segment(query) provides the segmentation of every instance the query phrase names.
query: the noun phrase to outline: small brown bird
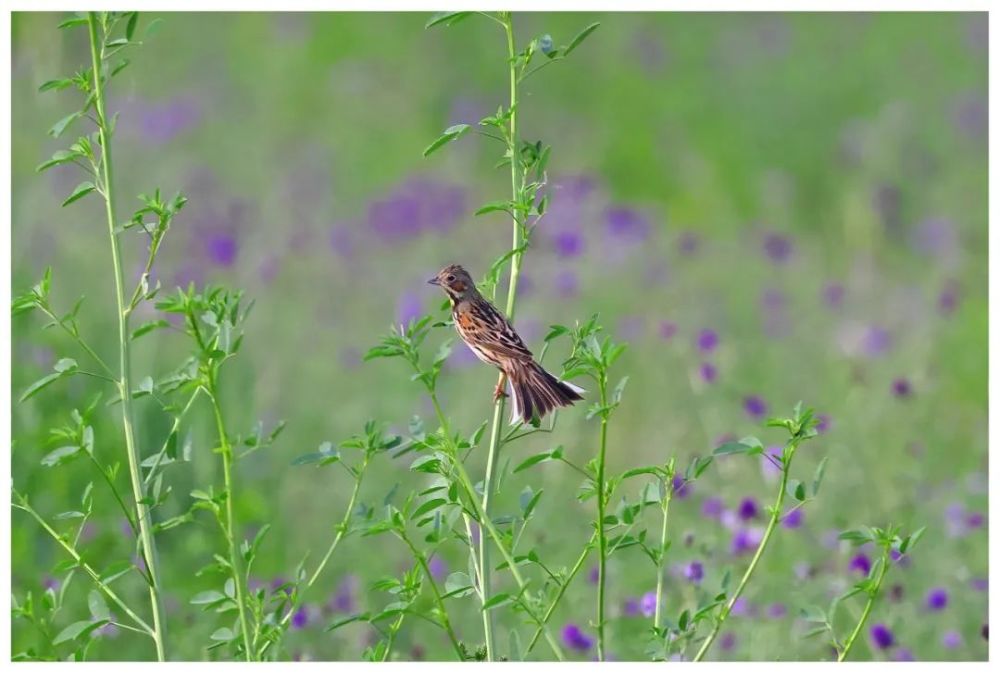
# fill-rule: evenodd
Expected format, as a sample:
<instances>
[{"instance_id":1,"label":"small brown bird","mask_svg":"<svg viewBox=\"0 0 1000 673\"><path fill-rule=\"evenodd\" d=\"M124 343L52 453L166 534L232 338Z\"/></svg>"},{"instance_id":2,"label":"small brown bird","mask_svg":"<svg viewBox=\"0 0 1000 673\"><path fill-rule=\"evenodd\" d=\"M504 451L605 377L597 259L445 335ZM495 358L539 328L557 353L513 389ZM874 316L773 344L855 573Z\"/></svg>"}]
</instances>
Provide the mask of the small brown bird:
<instances>
[{"instance_id":1,"label":"small brown bird","mask_svg":"<svg viewBox=\"0 0 1000 673\"><path fill-rule=\"evenodd\" d=\"M495 400L504 395L505 382L509 379L513 402L511 423L528 422L536 415L541 418L557 407L569 406L583 398L581 394L587 391L570 383L558 380L535 361L532 354L505 316L479 292L469 273L459 265L449 265L442 269L429 283L440 286L451 300L453 319L459 335L479 359L498 368L501 374L494 393Z\"/></svg>"}]
</instances>

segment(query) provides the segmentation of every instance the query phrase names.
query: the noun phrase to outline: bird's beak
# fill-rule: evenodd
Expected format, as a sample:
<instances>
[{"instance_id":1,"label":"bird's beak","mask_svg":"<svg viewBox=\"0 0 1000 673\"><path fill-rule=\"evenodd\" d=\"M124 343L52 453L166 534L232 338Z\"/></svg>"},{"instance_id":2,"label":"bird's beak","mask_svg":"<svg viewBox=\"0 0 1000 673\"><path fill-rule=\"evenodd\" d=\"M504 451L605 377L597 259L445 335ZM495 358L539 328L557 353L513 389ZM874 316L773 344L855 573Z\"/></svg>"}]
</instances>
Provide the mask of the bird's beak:
<instances>
[{"instance_id":1,"label":"bird's beak","mask_svg":"<svg viewBox=\"0 0 1000 673\"><path fill-rule=\"evenodd\" d=\"M429 284L434 285L440 285L440 280L436 277L433 278L427 281Z\"/></svg>"}]
</instances>

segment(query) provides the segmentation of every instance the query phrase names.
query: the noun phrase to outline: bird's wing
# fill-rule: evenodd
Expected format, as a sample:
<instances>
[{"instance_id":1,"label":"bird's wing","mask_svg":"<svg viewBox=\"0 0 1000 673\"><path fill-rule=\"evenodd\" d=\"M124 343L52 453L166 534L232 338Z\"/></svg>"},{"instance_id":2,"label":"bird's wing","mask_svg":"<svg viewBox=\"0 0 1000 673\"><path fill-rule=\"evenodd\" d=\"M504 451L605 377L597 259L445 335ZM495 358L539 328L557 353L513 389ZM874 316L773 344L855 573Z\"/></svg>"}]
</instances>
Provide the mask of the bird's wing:
<instances>
[{"instance_id":1,"label":"bird's wing","mask_svg":"<svg viewBox=\"0 0 1000 673\"><path fill-rule=\"evenodd\" d=\"M471 303L466 311L457 312L456 321L465 339L481 348L489 350L498 355L518 359L532 359L533 355L507 319L490 303L484 301Z\"/></svg>"}]
</instances>

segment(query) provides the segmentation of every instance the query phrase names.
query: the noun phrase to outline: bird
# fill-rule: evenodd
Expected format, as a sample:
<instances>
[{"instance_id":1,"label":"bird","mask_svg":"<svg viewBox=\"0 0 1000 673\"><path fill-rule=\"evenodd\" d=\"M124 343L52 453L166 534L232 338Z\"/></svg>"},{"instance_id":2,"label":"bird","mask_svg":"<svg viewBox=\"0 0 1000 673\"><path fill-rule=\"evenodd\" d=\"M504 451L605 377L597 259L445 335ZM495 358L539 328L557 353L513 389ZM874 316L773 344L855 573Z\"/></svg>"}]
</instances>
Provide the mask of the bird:
<instances>
[{"instance_id":1,"label":"bird","mask_svg":"<svg viewBox=\"0 0 1000 673\"><path fill-rule=\"evenodd\" d=\"M535 417L540 419L557 408L570 406L583 398L584 389L565 381L559 380L540 365L506 317L480 293L470 274L459 264L451 264L443 268L427 282L442 288L450 300L454 324L460 337L480 360L500 369L500 377L494 392L494 402L504 396L505 383L509 380L512 399L511 424L528 423Z\"/></svg>"}]
</instances>

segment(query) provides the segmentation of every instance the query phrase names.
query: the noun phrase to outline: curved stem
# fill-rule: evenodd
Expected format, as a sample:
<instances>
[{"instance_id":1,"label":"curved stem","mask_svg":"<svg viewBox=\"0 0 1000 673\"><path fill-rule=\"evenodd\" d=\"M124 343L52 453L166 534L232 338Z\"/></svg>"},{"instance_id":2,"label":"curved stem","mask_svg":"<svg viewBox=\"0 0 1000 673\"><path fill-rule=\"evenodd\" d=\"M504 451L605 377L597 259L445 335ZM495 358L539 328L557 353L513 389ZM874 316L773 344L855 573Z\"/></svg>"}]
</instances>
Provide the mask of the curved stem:
<instances>
[{"instance_id":1,"label":"curved stem","mask_svg":"<svg viewBox=\"0 0 1000 673\"><path fill-rule=\"evenodd\" d=\"M131 378L130 337L124 295L124 276L115 220L112 153L103 86L103 48L98 45L98 14L90 11L88 17L95 111L97 115L102 158L102 180L115 282L119 334L120 390L124 434L131 482L136 507L140 537L149 580L149 592L153 621L152 635L158 660L165 661L163 618L157 555L150 517L149 507L145 503L139 466L139 453L134 439Z\"/></svg>"},{"instance_id":2,"label":"curved stem","mask_svg":"<svg viewBox=\"0 0 1000 673\"><path fill-rule=\"evenodd\" d=\"M604 524L606 502L605 471L608 417L606 411L602 416L601 421L600 442L597 469L597 505L598 509L597 526L599 561L597 619L597 653L599 661L604 661L605 657L604 627L605 623L607 542ZM603 408L607 409L607 379L606 374L602 371L599 381L600 403Z\"/></svg>"},{"instance_id":3,"label":"curved stem","mask_svg":"<svg viewBox=\"0 0 1000 673\"><path fill-rule=\"evenodd\" d=\"M542 618L542 624L538 626L527 646L525 653L530 653L534 647L558 605L572 581L579 572L591 550L595 541L593 536L581 553L566 579L560 586L555 597L553 599Z\"/></svg>"},{"instance_id":4,"label":"curved stem","mask_svg":"<svg viewBox=\"0 0 1000 673\"><path fill-rule=\"evenodd\" d=\"M57 324L80 345L86 353L91 356L94 360L105 372L110 377L112 382L118 382L114 377L114 372L106 363L83 338L76 329L71 329L62 319L57 317L47 306L39 306L40 310Z\"/></svg>"},{"instance_id":5,"label":"curved stem","mask_svg":"<svg viewBox=\"0 0 1000 673\"><path fill-rule=\"evenodd\" d=\"M420 565L431 587L436 605L440 614L441 625L447 634L452 646L458 657L459 661L464 661L465 657L462 647L451 625L443 599L431 572L426 557L413 543L403 530L398 534L409 549Z\"/></svg>"},{"instance_id":6,"label":"curved stem","mask_svg":"<svg viewBox=\"0 0 1000 673\"><path fill-rule=\"evenodd\" d=\"M701 661L720 631L722 625L730 613L735 603L740 596L752 575L765 549L780 518L784 499L786 494L788 477L791 460L795 451L795 445L793 444L784 462L779 489L769 522L759 545L750 563L734 593L727 602L716 620L712 629L692 661Z\"/></svg>"},{"instance_id":7,"label":"curved stem","mask_svg":"<svg viewBox=\"0 0 1000 673\"><path fill-rule=\"evenodd\" d=\"M880 571L873 589L869 592L868 599L858 622L850 636L845 642L842 650L838 656L838 662L843 662L846 658L869 616L886 574L890 560L888 546L883 550L882 561Z\"/></svg>"},{"instance_id":8,"label":"curved stem","mask_svg":"<svg viewBox=\"0 0 1000 673\"><path fill-rule=\"evenodd\" d=\"M224 527L228 545L230 568L235 590L238 615L243 641L246 661L252 661L254 652L252 648L246 611L243 584L240 569L238 549L236 544L235 521L233 509L234 492L232 482L232 472L233 452L227 435L214 381L212 381L207 391L211 400L219 439L223 465L224 486L226 498Z\"/></svg>"}]
</instances>

